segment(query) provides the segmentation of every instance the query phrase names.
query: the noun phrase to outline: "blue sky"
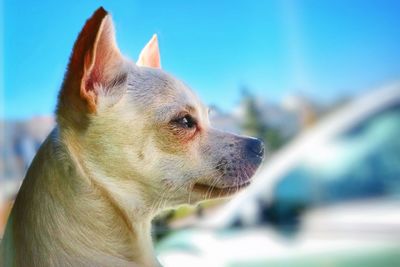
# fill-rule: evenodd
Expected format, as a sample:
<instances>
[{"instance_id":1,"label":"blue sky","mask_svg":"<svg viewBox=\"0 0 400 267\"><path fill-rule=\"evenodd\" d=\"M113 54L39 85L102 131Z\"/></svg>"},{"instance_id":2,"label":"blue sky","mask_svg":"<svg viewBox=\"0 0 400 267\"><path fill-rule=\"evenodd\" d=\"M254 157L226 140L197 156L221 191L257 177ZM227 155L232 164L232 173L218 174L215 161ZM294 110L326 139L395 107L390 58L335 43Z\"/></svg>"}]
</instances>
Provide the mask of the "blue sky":
<instances>
[{"instance_id":1,"label":"blue sky","mask_svg":"<svg viewBox=\"0 0 400 267\"><path fill-rule=\"evenodd\" d=\"M113 15L120 49L135 61L141 49L154 32L158 34L163 68L188 83L200 96L206 104L215 104L228 111L240 100L240 87L245 84L257 95L276 102L290 93L303 92L320 101L329 101L345 94L353 94L400 78L400 1L316 0L292 1L286 0L250 1L177 1L18 1L4 0L3 5L3 55L4 81L3 96L5 104L2 108L1 117L17 119L53 113L56 103L56 98L74 41L85 21L98 6L103 5Z\"/></svg>"}]
</instances>

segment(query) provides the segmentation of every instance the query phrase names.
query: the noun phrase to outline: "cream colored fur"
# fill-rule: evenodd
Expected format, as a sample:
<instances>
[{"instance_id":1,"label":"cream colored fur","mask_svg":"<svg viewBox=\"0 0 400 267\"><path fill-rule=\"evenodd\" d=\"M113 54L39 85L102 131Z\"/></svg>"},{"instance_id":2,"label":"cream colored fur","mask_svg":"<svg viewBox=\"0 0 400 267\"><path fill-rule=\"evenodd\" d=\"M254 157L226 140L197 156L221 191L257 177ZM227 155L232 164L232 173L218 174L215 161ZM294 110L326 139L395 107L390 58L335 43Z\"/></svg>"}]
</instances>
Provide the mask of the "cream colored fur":
<instances>
[{"instance_id":1,"label":"cream colored fur","mask_svg":"<svg viewBox=\"0 0 400 267\"><path fill-rule=\"evenodd\" d=\"M208 122L208 112L195 95L185 84L161 70L157 38L153 37L143 50L137 64L123 57L117 47L111 18L101 7L86 24L77 40L60 94L57 110L57 125L41 147L31 165L19 192L9 219L0 251L0 266L54 266L159 266L152 248L151 229L151 220L163 208L186 203L195 203L206 198L230 195L248 183L261 161L261 156L249 158L244 150L249 138L238 136L213 129Z\"/></svg>"}]
</instances>

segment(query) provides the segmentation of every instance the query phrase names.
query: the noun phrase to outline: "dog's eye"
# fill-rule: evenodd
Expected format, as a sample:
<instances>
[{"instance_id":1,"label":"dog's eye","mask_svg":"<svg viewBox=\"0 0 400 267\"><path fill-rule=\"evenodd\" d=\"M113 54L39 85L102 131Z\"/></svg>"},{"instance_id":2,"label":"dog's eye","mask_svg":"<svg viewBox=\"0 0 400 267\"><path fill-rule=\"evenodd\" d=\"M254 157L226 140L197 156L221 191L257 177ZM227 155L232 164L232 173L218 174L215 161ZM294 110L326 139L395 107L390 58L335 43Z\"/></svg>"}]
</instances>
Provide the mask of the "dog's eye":
<instances>
[{"instance_id":1,"label":"dog's eye","mask_svg":"<svg viewBox=\"0 0 400 267\"><path fill-rule=\"evenodd\" d=\"M173 122L176 124L178 124L180 127L190 129L196 127L197 124L195 120L192 116L188 115L185 115L185 116L174 120Z\"/></svg>"}]
</instances>

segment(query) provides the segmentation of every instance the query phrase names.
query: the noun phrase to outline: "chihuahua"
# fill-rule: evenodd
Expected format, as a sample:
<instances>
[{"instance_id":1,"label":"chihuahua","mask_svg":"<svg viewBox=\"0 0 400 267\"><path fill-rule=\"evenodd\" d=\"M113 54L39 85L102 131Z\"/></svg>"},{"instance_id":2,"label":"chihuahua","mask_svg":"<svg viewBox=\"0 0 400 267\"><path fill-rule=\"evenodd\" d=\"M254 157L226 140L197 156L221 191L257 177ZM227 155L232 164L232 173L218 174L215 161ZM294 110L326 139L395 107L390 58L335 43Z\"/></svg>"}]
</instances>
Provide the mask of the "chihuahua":
<instances>
[{"instance_id":1,"label":"chihuahua","mask_svg":"<svg viewBox=\"0 0 400 267\"><path fill-rule=\"evenodd\" d=\"M160 266L153 252L151 233L151 219L164 208L186 203L196 203L205 199L229 196L247 186L262 160L264 152L263 143L257 139L232 134L214 129L210 126L207 109L184 83L162 70L156 34L143 49L136 63L124 57L117 47L112 18L103 8L99 8L86 23L75 43L59 96L56 112L57 125L40 148L29 169L17 197L6 227L0 255L0 266L148 266Z\"/></svg>"}]
</instances>

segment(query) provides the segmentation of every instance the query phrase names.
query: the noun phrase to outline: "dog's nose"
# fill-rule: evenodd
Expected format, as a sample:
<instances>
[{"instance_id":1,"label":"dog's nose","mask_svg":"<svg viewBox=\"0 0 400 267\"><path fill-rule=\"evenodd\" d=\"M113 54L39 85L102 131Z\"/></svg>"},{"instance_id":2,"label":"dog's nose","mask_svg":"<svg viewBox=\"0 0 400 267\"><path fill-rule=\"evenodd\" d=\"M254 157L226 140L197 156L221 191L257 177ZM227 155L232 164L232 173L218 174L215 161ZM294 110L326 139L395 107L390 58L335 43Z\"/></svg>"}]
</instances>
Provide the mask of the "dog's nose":
<instances>
[{"instance_id":1,"label":"dog's nose","mask_svg":"<svg viewBox=\"0 0 400 267\"><path fill-rule=\"evenodd\" d=\"M264 153L264 144L261 140L254 138L252 138L248 140L246 144L246 150L249 152L254 154L259 157L263 157Z\"/></svg>"}]
</instances>

